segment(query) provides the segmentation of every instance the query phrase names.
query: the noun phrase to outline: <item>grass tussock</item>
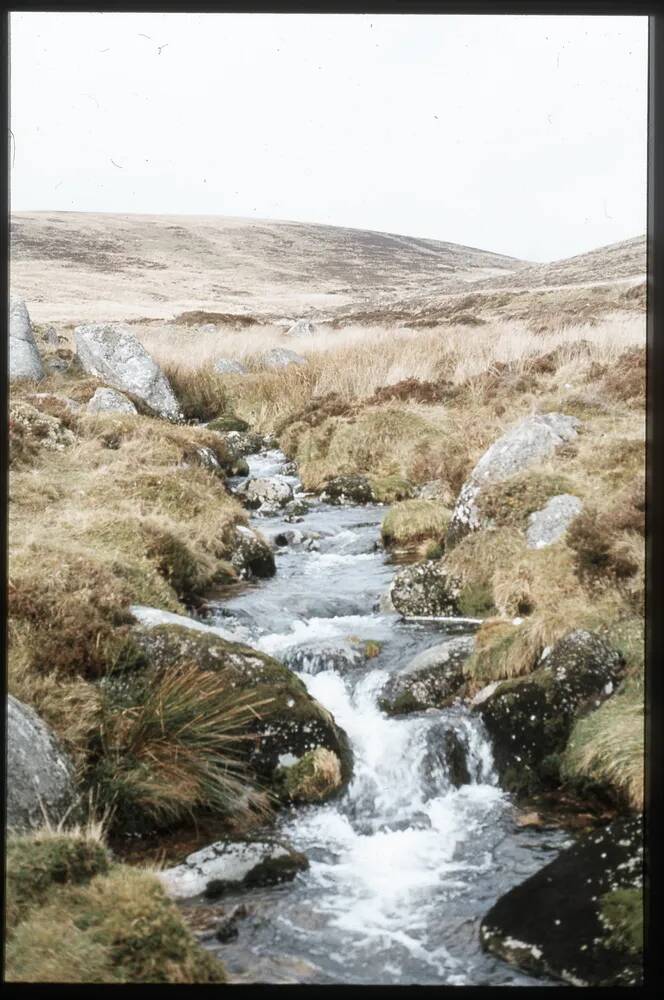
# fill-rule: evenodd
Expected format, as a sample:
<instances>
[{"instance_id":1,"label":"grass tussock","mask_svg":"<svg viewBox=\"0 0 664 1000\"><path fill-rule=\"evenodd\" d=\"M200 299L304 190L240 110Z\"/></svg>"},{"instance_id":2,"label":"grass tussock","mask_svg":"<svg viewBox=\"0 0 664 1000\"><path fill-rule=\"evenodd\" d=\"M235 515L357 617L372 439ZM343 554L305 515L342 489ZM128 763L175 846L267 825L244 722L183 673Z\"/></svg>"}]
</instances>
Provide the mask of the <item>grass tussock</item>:
<instances>
[{"instance_id":1,"label":"grass tussock","mask_svg":"<svg viewBox=\"0 0 664 1000\"><path fill-rule=\"evenodd\" d=\"M170 364L164 371L180 404L185 419L208 421L219 417L227 411L229 405L225 378L211 366L193 370Z\"/></svg>"},{"instance_id":2,"label":"grass tussock","mask_svg":"<svg viewBox=\"0 0 664 1000\"><path fill-rule=\"evenodd\" d=\"M440 540L444 535L451 516L449 508L436 500L412 499L397 503L391 507L382 522L381 532L384 543L388 546L409 547L420 543L425 540Z\"/></svg>"},{"instance_id":3,"label":"grass tussock","mask_svg":"<svg viewBox=\"0 0 664 1000\"><path fill-rule=\"evenodd\" d=\"M218 814L239 816L261 800L253 793L250 775L245 761L250 725L264 706L250 695L235 691L226 679L193 664L172 667L161 672L143 671L139 675L110 677L103 683L100 731L101 757L91 777L102 805L113 812L114 828L138 832L174 825L202 810Z\"/></svg>"},{"instance_id":4,"label":"grass tussock","mask_svg":"<svg viewBox=\"0 0 664 1000\"><path fill-rule=\"evenodd\" d=\"M603 703L599 708L577 721L570 738L563 759L563 773L568 779L591 781L606 785L618 792L623 801L636 810L642 810L644 806L645 774L645 743L644 694L642 685L631 679L614 696Z\"/></svg>"},{"instance_id":5,"label":"grass tussock","mask_svg":"<svg viewBox=\"0 0 664 1000\"><path fill-rule=\"evenodd\" d=\"M67 831L41 831L29 836L10 836L7 849L7 900L8 928L5 957L5 977L9 982L82 983L171 983L226 982L224 965L200 948L153 873L114 863L100 838L89 831Z\"/></svg>"}]
</instances>

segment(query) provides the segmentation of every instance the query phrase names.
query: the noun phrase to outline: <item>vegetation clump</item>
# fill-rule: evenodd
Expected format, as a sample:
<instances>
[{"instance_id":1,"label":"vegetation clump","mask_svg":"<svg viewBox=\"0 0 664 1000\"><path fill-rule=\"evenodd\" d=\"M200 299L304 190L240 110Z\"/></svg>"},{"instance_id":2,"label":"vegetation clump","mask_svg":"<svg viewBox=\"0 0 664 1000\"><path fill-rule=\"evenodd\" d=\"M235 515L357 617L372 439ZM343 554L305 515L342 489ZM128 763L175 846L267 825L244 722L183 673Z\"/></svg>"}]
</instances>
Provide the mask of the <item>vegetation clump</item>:
<instances>
[{"instance_id":1,"label":"vegetation clump","mask_svg":"<svg viewBox=\"0 0 664 1000\"><path fill-rule=\"evenodd\" d=\"M451 517L451 510L438 501L421 499L410 499L394 504L383 519L381 530L383 541L387 547L393 546L408 547L430 539L439 544L445 533Z\"/></svg>"},{"instance_id":2,"label":"vegetation clump","mask_svg":"<svg viewBox=\"0 0 664 1000\"><path fill-rule=\"evenodd\" d=\"M8 982L110 983L225 983L225 968L216 958L201 949L153 873L113 863L98 836L86 831L54 832L9 838L7 857L8 926L5 973Z\"/></svg>"},{"instance_id":3,"label":"vegetation clump","mask_svg":"<svg viewBox=\"0 0 664 1000\"><path fill-rule=\"evenodd\" d=\"M505 481L490 484L482 488L475 501L482 515L498 526L525 527L529 515L545 506L548 500L554 496L572 492L573 488L568 479L561 475L549 473L528 471L511 477Z\"/></svg>"},{"instance_id":4,"label":"vegetation clump","mask_svg":"<svg viewBox=\"0 0 664 1000\"><path fill-rule=\"evenodd\" d=\"M211 365L195 369L189 369L176 365L165 366L164 372L180 404L184 418L188 420L208 421L217 418L226 412L229 406L226 381L221 373L215 371Z\"/></svg>"}]
</instances>

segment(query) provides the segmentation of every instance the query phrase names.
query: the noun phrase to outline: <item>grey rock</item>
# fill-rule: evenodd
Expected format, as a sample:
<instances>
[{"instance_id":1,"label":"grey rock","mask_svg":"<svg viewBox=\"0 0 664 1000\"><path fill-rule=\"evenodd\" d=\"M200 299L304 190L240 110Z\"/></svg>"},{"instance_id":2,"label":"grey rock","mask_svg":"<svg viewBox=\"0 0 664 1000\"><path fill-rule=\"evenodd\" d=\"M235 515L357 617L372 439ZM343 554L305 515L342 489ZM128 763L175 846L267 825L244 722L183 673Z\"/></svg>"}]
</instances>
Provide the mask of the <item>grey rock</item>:
<instances>
[{"instance_id":1,"label":"grey rock","mask_svg":"<svg viewBox=\"0 0 664 1000\"><path fill-rule=\"evenodd\" d=\"M155 874L172 898L191 898L205 893L212 897L220 895L225 891L292 880L298 872L308 867L307 859L283 842L271 840L217 842L188 856L183 863ZM274 878L268 877L271 869Z\"/></svg>"},{"instance_id":2,"label":"grey rock","mask_svg":"<svg viewBox=\"0 0 664 1000\"><path fill-rule=\"evenodd\" d=\"M262 357L262 361L265 367L271 369L277 369L287 367L293 365L302 365L306 364L306 359L292 350L284 348L274 348L266 352Z\"/></svg>"},{"instance_id":3,"label":"grey rock","mask_svg":"<svg viewBox=\"0 0 664 1000\"><path fill-rule=\"evenodd\" d=\"M449 573L441 562L428 561L423 563L408 565L397 571L390 586L387 600L383 603L386 609L391 606L399 613L406 616L445 617L458 615L458 606L457 602L460 589L458 580Z\"/></svg>"},{"instance_id":4,"label":"grey rock","mask_svg":"<svg viewBox=\"0 0 664 1000\"><path fill-rule=\"evenodd\" d=\"M292 336L313 336L316 332L316 328L311 321L304 319L298 319L287 331L287 335Z\"/></svg>"},{"instance_id":5,"label":"grey rock","mask_svg":"<svg viewBox=\"0 0 664 1000\"><path fill-rule=\"evenodd\" d=\"M248 370L240 361L224 357L220 357L215 362L214 367L217 372L224 374L247 374Z\"/></svg>"},{"instance_id":6,"label":"grey rock","mask_svg":"<svg viewBox=\"0 0 664 1000\"><path fill-rule=\"evenodd\" d=\"M459 494L447 534L446 543L448 549L467 534L482 527L482 521L475 501L482 487L490 483L500 482L538 462L548 457L562 444L576 437L580 422L577 418L558 413L548 413L529 416L507 432L490 446L478 461Z\"/></svg>"},{"instance_id":7,"label":"grey rock","mask_svg":"<svg viewBox=\"0 0 664 1000\"><path fill-rule=\"evenodd\" d=\"M342 475L326 481L320 498L325 502L337 505L371 503L375 498L371 485L367 477L362 475Z\"/></svg>"},{"instance_id":8,"label":"grey rock","mask_svg":"<svg viewBox=\"0 0 664 1000\"><path fill-rule=\"evenodd\" d=\"M137 410L134 404L124 395L116 390L105 387L100 387L96 391L88 403L86 408L89 413L118 413L136 415Z\"/></svg>"},{"instance_id":9,"label":"grey rock","mask_svg":"<svg viewBox=\"0 0 664 1000\"><path fill-rule=\"evenodd\" d=\"M561 494L551 498L544 508L529 515L526 536L528 547L538 549L554 543L563 538L567 529L571 522L583 509L583 505L579 498L569 494Z\"/></svg>"},{"instance_id":10,"label":"grey rock","mask_svg":"<svg viewBox=\"0 0 664 1000\"><path fill-rule=\"evenodd\" d=\"M72 763L49 728L32 709L9 695L7 702L7 825L10 829L27 830L41 827L46 819L55 825L76 807L77 800Z\"/></svg>"},{"instance_id":11,"label":"grey rock","mask_svg":"<svg viewBox=\"0 0 664 1000\"><path fill-rule=\"evenodd\" d=\"M242 579L249 579L254 577L261 578L272 577L276 571L276 565L272 548L265 538L256 532L243 526L237 526L236 531L236 542L231 559L231 563Z\"/></svg>"},{"instance_id":12,"label":"grey rock","mask_svg":"<svg viewBox=\"0 0 664 1000\"><path fill-rule=\"evenodd\" d=\"M90 324L77 327L74 332L77 353L84 370L122 391L129 392L145 402L148 407L156 414L174 421L182 419L180 407L169 383L159 367L129 328L123 324Z\"/></svg>"},{"instance_id":13,"label":"grey rock","mask_svg":"<svg viewBox=\"0 0 664 1000\"><path fill-rule=\"evenodd\" d=\"M41 358L36 344L28 311L24 301L16 296L10 295L9 335L9 375L10 381L25 379L37 381L41 380L45 373Z\"/></svg>"},{"instance_id":14,"label":"grey rock","mask_svg":"<svg viewBox=\"0 0 664 1000\"><path fill-rule=\"evenodd\" d=\"M289 483L276 477L258 477L249 479L244 486L243 493L246 505L251 509L259 509L264 507L280 508L285 506L293 500L293 490Z\"/></svg>"},{"instance_id":15,"label":"grey rock","mask_svg":"<svg viewBox=\"0 0 664 1000\"><path fill-rule=\"evenodd\" d=\"M194 464L211 472L216 476L223 479L225 478L224 471L217 457L212 449L206 446L201 446L194 449L188 457Z\"/></svg>"},{"instance_id":16,"label":"grey rock","mask_svg":"<svg viewBox=\"0 0 664 1000\"><path fill-rule=\"evenodd\" d=\"M260 433L252 431L244 432L232 430L234 431L214 432L220 434L230 454L235 458L239 458L258 453L264 447L265 439Z\"/></svg>"},{"instance_id":17,"label":"grey rock","mask_svg":"<svg viewBox=\"0 0 664 1000\"><path fill-rule=\"evenodd\" d=\"M34 342L34 334L28 310L24 300L14 295L10 295L9 324L9 333L10 337L32 343Z\"/></svg>"},{"instance_id":18,"label":"grey rock","mask_svg":"<svg viewBox=\"0 0 664 1000\"><path fill-rule=\"evenodd\" d=\"M367 661L366 651L360 643L321 640L317 642L309 642L286 650L282 657L282 662L292 670L314 675L329 670L344 675L365 665Z\"/></svg>"},{"instance_id":19,"label":"grey rock","mask_svg":"<svg viewBox=\"0 0 664 1000\"><path fill-rule=\"evenodd\" d=\"M383 689L379 701L381 709L389 714L402 714L432 708L441 708L450 704L464 681L463 664L474 649L474 636L461 635L451 638L416 655L405 668L391 675Z\"/></svg>"}]
</instances>

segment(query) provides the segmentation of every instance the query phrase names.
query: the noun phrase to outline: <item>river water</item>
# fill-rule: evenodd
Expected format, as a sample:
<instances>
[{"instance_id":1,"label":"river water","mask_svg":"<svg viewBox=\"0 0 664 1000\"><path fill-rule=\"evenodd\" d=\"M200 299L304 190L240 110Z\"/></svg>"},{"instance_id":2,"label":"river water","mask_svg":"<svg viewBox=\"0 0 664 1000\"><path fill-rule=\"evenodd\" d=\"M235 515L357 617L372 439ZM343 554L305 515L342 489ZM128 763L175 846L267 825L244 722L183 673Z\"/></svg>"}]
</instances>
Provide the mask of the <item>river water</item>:
<instances>
[{"instance_id":1,"label":"river water","mask_svg":"<svg viewBox=\"0 0 664 1000\"><path fill-rule=\"evenodd\" d=\"M270 983L472 985L556 985L552 981L526 976L481 951L478 934L481 918L500 895L547 864L568 840L563 833L520 829L514 822L514 807L496 781L490 746L479 720L462 706L390 719L376 707L379 693L390 673L404 667L417 652L459 634L459 628L403 622L398 615L377 610L395 569L379 546L380 524L386 509L380 506L336 507L315 501L301 523L287 523L283 517L254 517L254 523L270 538L290 530L321 536L277 547L277 574L213 606L213 623L236 630L238 636L284 662L306 645L298 675L348 734L354 753L354 776L345 794L329 803L287 810L280 814L276 832L309 857L311 867L289 884L223 898L223 910L240 901L248 905L250 915L239 923L239 937L228 943L206 942L223 960L234 981ZM448 729L453 729L465 749L470 782L454 788L440 746ZM298 479L281 475L286 457L273 451L250 457L250 476L281 476L298 491ZM347 670L343 655L357 638L380 643L379 655Z\"/></svg>"}]
</instances>

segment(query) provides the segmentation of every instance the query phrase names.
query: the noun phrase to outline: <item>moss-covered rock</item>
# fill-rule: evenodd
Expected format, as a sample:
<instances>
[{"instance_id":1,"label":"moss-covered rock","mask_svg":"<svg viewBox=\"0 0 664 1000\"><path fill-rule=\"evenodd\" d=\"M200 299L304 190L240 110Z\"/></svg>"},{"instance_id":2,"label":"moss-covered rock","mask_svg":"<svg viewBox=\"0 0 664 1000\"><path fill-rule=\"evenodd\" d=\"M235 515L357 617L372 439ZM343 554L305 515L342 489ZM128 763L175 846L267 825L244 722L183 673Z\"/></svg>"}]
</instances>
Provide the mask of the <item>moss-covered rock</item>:
<instances>
[{"instance_id":1,"label":"moss-covered rock","mask_svg":"<svg viewBox=\"0 0 664 1000\"><path fill-rule=\"evenodd\" d=\"M379 700L379 707L389 715L404 714L429 708L443 708L453 701L464 681L463 663L473 650L473 636L459 636L450 639L418 654L404 669L392 675L384 687Z\"/></svg>"},{"instance_id":2,"label":"moss-covered rock","mask_svg":"<svg viewBox=\"0 0 664 1000\"><path fill-rule=\"evenodd\" d=\"M399 501L404 501L413 497L414 490L410 482L402 477L397 475L389 476L369 476L369 482L374 500L379 503L393 503Z\"/></svg>"},{"instance_id":3,"label":"moss-covered rock","mask_svg":"<svg viewBox=\"0 0 664 1000\"><path fill-rule=\"evenodd\" d=\"M299 803L307 803L324 801L340 790L342 783L341 762L335 753L323 747L318 747L306 753L296 762L288 766L283 766L278 769L275 779L281 783L283 797L288 801Z\"/></svg>"},{"instance_id":4,"label":"moss-covered rock","mask_svg":"<svg viewBox=\"0 0 664 1000\"><path fill-rule=\"evenodd\" d=\"M643 923L642 891L643 867L642 820L638 817L617 820L602 830L585 835L540 871L499 899L482 921L479 935L483 947L505 961L535 975L549 975L575 986L632 986L641 984Z\"/></svg>"},{"instance_id":5,"label":"moss-covered rock","mask_svg":"<svg viewBox=\"0 0 664 1000\"><path fill-rule=\"evenodd\" d=\"M241 432L245 432L249 430L249 424L244 420L232 414L225 414L214 419L206 425L209 430L225 433L230 431Z\"/></svg>"},{"instance_id":6,"label":"moss-covered rock","mask_svg":"<svg viewBox=\"0 0 664 1000\"><path fill-rule=\"evenodd\" d=\"M266 578L276 575L276 565L273 550L268 541L258 532L243 526L238 526L235 530L236 541L231 558L231 564L241 578L245 579L258 578Z\"/></svg>"},{"instance_id":7,"label":"moss-covered rock","mask_svg":"<svg viewBox=\"0 0 664 1000\"><path fill-rule=\"evenodd\" d=\"M342 475L329 480L325 483L321 495L322 500L334 505L353 504L365 504L374 502L375 498L371 484L367 476L360 475Z\"/></svg>"},{"instance_id":8,"label":"moss-covered rock","mask_svg":"<svg viewBox=\"0 0 664 1000\"><path fill-rule=\"evenodd\" d=\"M459 615L458 599L460 591L459 582L440 562L427 562L406 566L396 573L389 590L389 597L395 610L404 616L443 617Z\"/></svg>"},{"instance_id":9,"label":"moss-covered rock","mask_svg":"<svg viewBox=\"0 0 664 1000\"><path fill-rule=\"evenodd\" d=\"M504 786L516 793L528 794L537 791L541 786L558 782L559 756L564 750L576 718L596 707L612 693L623 672L625 661L596 634L583 630L575 630L559 641L532 673L499 683L489 695L475 704L473 708L481 714L492 741L495 763Z\"/></svg>"},{"instance_id":10,"label":"moss-covered rock","mask_svg":"<svg viewBox=\"0 0 664 1000\"><path fill-rule=\"evenodd\" d=\"M257 716L251 728L257 739L247 752L251 766L258 778L269 785L273 783L282 755L292 755L299 759L309 752L321 747L334 753L340 761L341 785L346 786L352 772L352 754L346 734L335 722L331 714L309 694L303 682L286 667L269 656L243 644L229 642L212 633L189 629L176 625L164 625L142 631L140 641L152 664L162 668L176 664L197 663L201 669L223 674L231 689L251 692L257 705Z\"/></svg>"}]
</instances>

